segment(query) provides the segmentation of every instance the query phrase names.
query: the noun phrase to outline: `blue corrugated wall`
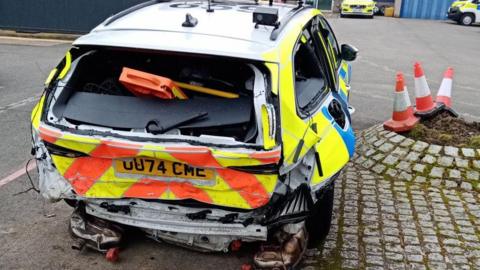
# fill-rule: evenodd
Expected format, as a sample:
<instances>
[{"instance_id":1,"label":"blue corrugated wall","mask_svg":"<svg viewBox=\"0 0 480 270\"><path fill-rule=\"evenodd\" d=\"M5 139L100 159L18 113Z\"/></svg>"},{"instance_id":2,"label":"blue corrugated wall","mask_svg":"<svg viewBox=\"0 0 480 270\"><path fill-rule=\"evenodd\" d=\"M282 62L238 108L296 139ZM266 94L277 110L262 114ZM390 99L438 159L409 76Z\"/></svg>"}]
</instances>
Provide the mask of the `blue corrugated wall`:
<instances>
[{"instance_id":1,"label":"blue corrugated wall","mask_svg":"<svg viewBox=\"0 0 480 270\"><path fill-rule=\"evenodd\" d=\"M9 29L25 31L69 32L76 33L88 32L92 28L113 14L134 5L148 0L47 0L0 0L0 29Z\"/></svg>"},{"instance_id":2,"label":"blue corrugated wall","mask_svg":"<svg viewBox=\"0 0 480 270\"><path fill-rule=\"evenodd\" d=\"M400 17L405 18L432 19L446 19L446 14L450 6L454 0L403 0L402 4Z\"/></svg>"}]
</instances>

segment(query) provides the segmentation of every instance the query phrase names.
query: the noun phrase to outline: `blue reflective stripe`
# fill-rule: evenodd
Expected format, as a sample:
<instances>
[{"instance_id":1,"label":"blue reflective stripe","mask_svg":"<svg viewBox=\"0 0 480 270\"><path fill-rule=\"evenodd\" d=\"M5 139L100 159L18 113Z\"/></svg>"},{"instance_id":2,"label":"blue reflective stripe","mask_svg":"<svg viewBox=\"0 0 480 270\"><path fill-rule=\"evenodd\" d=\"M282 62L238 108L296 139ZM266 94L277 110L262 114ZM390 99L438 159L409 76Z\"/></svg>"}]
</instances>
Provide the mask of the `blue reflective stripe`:
<instances>
[{"instance_id":1,"label":"blue reflective stripe","mask_svg":"<svg viewBox=\"0 0 480 270\"><path fill-rule=\"evenodd\" d=\"M328 111L328 107L322 107L322 112L327 119L332 122L332 123L334 127L338 133L342 138L349 153L350 158L354 155L355 149L355 135L351 126L345 131L335 122L333 118Z\"/></svg>"},{"instance_id":2,"label":"blue reflective stripe","mask_svg":"<svg viewBox=\"0 0 480 270\"><path fill-rule=\"evenodd\" d=\"M351 81L352 71L352 65L347 63L348 67L348 83L349 85Z\"/></svg>"},{"instance_id":3,"label":"blue reflective stripe","mask_svg":"<svg viewBox=\"0 0 480 270\"><path fill-rule=\"evenodd\" d=\"M339 74L341 78L345 79L347 74L345 70L342 68L344 67L340 68L340 70Z\"/></svg>"},{"instance_id":4,"label":"blue reflective stripe","mask_svg":"<svg viewBox=\"0 0 480 270\"><path fill-rule=\"evenodd\" d=\"M342 100L343 99L346 103L348 100L348 98L342 89L340 89L339 88L338 93Z\"/></svg>"}]
</instances>

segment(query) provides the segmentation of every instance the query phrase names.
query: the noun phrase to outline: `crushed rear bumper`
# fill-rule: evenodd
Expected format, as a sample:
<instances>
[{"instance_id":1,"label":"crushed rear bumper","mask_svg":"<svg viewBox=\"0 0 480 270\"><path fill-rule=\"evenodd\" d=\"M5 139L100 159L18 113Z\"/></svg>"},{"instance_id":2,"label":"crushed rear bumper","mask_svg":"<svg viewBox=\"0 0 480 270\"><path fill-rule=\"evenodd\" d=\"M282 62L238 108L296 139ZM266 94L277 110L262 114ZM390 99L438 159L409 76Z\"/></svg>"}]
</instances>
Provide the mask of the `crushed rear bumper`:
<instances>
[{"instance_id":1,"label":"crushed rear bumper","mask_svg":"<svg viewBox=\"0 0 480 270\"><path fill-rule=\"evenodd\" d=\"M246 224L245 221L239 218L231 218L227 220L229 216L238 216L240 213L215 209L194 209L189 207L185 207L160 203L147 202L139 200L131 200L126 204L118 201L102 201L101 203L89 201L86 205L86 212L89 214L130 226L155 230L167 231L179 233L213 235L239 237L248 237L254 240L266 240L266 227L252 224ZM117 209L112 211L111 206Z\"/></svg>"},{"instance_id":2,"label":"crushed rear bumper","mask_svg":"<svg viewBox=\"0 0 480 270\"><path fill-rule=\"evenodd\" d=\"M97 199L90 199L83 201L86 214L116 223L138 228L146 232L148 236L156 240L170 243L205 252L214 251L220 251L227 252L232 242L239 240L244 242L265 241L271 230L285 225L305 221L309 216L314 203L312 196L320 197L323 189L312 192L307 185L302 185L287 196L277 196L265 207L249 211L230 209L222 209L205 206L195 206L164 203L164 201L149 201L138 199L107 200ZM334 176L328 182L326 188L334 182Z\"/></svg>"},{"instance_id":3,"label":"crushed rear bumper","mask_svg":"<svg viewBox=\"0 0 480 270\"><path fill-rule=\"evenodd\" d=\"M255 224L251 213L245 213L229 211L218 209L196 208L131 199L132 200L90 200L85 203L86 213L99 218L142 229L153 239L173 243L201 251L227 251L231 242L235 240L241 240L246 242L261 241L266 241L268 230L266 226Z\"/></svg>"}]
</instances>

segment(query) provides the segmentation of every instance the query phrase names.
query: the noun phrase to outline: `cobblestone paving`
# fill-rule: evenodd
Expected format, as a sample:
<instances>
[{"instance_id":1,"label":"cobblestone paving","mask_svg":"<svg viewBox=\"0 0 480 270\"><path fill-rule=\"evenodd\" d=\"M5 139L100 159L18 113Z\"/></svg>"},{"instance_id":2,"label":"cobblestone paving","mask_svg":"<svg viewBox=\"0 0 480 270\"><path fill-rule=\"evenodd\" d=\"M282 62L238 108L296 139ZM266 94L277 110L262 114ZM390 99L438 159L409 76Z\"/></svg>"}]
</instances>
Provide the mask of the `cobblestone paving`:
<instances>
[{"instance_id":1,"label":"cobblestone paving","mask_svg":"<svg viewBox=\"0 0 480 270\"><path fill-rule=\"evenodd\" d=\"M480 195L474 191L464 191L457 189L442 189L435 187L427 187L414 183L390 180L374 174L369 171L352 164L346 170L342 177L338 179L335 189L334 217L331 231L323 245L318 249L309 250L302 266L303 270L318 269L480 269Z\"/></svg>"},{"instance_id":2,"label":"cobblestone paving","mask_svg":"<svg viewBox=\"0 0 480 270\"><path fill-rule=\"evenodd\" d=\"M476 180L464 181L468 170L461 171L460 181L446 180L453 176L445 173L446 166L452 172L456 168L450 163L451 159L435 161L449 166L438 165L439 170L438 175L430 177L436 166L429 166L427 160L423 161L428 155L426 151L431 151L431 156L436 159L442 157L440 153L461 155L459 150L434 147L417 142L412 142L404 138L398 138L391 142L384 141L375 147L366 147L345 170L343 174L336 182L334 208L334 217L331 231L324 244L317 249L308 250L301 268L305 270L322 269L480 269L480 195ZM416 149L399 150L398 145L403 143ZM411 164L401 164L409 156L413 159ZM380 158L374 158L380 152L386 153ZM366 158L361 155L370 152L370 158ZM428 167L429 171L427 176L422 169ZM470 159L468 168L476 159ZM393 157L389 161L386 156ZM466 150L467 155L473 154ZM468 182L469 186L461 185ZM376 132L382 132L379 127Z\"/></svg>"},{"instance_id":3,"label":"cobblestone paving","mask_svg":"<svg viewBox=\"0 0 480 270\"><path fill-rule=\"evenodd\" d=\"M368 129L362 132L357 136L358 146L355 162L363 167L376 173L402 180L416 182L420 184L428 184L435 187L443 187L450 188L459 187L465 190L475 190L480 191L480 149L462 148L430 144L420 141L416 141L393 132L387 131L380 125Z\"/></svg>"}]
</instances>

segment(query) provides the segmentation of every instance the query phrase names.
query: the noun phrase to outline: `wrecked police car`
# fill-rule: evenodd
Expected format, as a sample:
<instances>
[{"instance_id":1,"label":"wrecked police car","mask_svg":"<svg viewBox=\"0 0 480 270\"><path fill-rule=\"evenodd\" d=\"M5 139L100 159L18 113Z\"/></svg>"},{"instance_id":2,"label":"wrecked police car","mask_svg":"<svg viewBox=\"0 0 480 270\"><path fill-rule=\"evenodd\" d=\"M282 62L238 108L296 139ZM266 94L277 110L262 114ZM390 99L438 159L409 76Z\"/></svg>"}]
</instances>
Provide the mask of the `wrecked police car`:
<instances>
[{"instance_id":1,"label":"wrecked police car","mask_svg":"<svg viewBox=\"0 0 480 270\"><path fill-rule=\"evenodd\" d=\"M40 193L51 201L64 200L75 208L70 223L70 231L79 244L104 252L120 243L123 225L140 228L151 238L202 251L228 251L233 243L279 239L279 245L293 245L295 251L290 260L292 266L305 249L307 239L313 243L324 238L330 227L335 179L354 153L355 140L350 115L353 110L348 104L351 70L347 62L355 59L357 50L349 45L338 46L333 30L318 10L307 6L271 5L225 2L169 2L149 1L113 16L84 36L79 38L47 79L44 93L32 113L33 151L38 163ZM267 267L277 264L260 253L254 258L258 266Z\"/></svg>"}]
</instances>

